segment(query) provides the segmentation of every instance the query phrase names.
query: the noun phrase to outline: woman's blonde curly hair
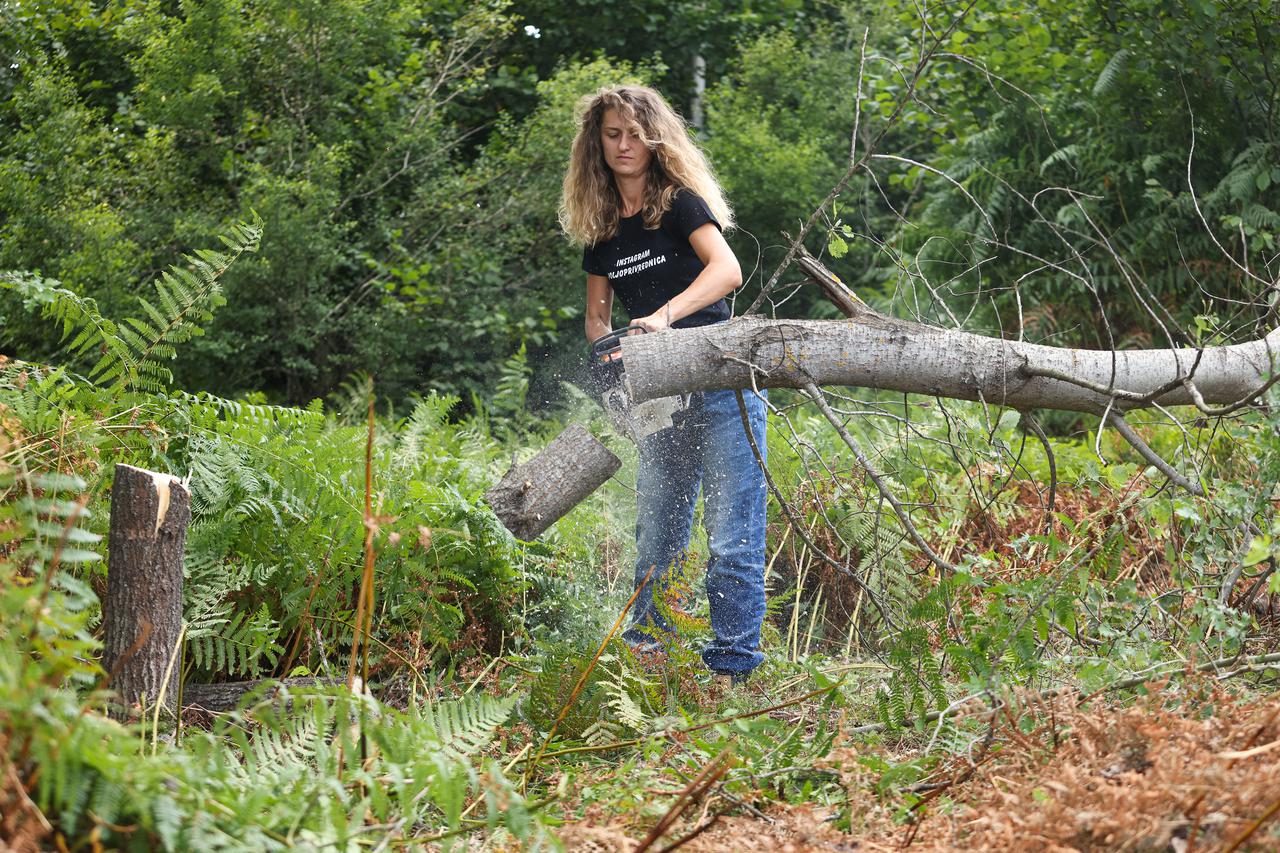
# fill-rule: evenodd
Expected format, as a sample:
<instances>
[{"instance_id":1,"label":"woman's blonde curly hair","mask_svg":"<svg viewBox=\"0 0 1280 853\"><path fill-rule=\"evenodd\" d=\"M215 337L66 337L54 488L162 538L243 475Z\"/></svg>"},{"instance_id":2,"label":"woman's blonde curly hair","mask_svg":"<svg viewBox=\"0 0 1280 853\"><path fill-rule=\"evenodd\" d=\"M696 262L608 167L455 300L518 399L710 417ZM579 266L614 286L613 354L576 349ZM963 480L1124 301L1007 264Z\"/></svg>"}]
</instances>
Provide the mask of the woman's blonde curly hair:
<instances>
[{"instance_id":1,"label":"woman's blonde curly hair","mask_svg":"<svg viewBox=\"0 0 1280 853\"><path fill-rule=\"evenodd\" d=\"M626 85L603 88L578 102L579 123L563 185L559 221L565 233L577 244L593 245L617 235L622 200L604 156L600 130L606 110L616 109L622 118L638 125L641 139L652 154L641 212L646 229L658 228L663 214L670 209L674 195L681 189L689 189L703 198L725 232L733 227L733 214L706 158L691 139L687 125L658 92L645 86Z\"/></svg>"}]
</instances>

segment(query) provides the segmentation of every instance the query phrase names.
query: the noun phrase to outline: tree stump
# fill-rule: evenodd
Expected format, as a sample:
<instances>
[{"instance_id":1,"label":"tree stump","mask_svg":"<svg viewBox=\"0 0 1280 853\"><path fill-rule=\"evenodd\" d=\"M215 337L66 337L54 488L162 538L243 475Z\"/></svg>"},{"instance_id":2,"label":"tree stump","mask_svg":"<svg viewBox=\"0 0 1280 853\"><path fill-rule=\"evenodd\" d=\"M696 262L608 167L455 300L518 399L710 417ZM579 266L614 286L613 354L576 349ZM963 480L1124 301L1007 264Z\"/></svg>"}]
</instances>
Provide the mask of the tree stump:
<instances>
[{"instance_id":1,"label":"tree stump","mask_svg":"<svg viewBox=\"0 0 1280 853\"><path fill-rule=\"evenodd\" d=\"M178 698L179 662L170 660L179 653L178 643L182 621L183 559L186 531L191 517L189 492L177 478L118 463L115 470L111 499L107 592L103 602L104 624L103 666L126 709L138 701L154 707L163 689L165 708L175 710Z\"/></svg>"},{"instance_id":2,"label":"tree stump","mask_svg":"<svg viewBox=\"0 0 1280 853\"><path fill-rule=\"evenodd\" d=\"M611 477L621 465L620 460L580 424L571 424L538 455L523 465L513 465L498 484L485 495L485 499L503 523L517 538L527 541L534 539Z\"/></svg>"}]
</instances>

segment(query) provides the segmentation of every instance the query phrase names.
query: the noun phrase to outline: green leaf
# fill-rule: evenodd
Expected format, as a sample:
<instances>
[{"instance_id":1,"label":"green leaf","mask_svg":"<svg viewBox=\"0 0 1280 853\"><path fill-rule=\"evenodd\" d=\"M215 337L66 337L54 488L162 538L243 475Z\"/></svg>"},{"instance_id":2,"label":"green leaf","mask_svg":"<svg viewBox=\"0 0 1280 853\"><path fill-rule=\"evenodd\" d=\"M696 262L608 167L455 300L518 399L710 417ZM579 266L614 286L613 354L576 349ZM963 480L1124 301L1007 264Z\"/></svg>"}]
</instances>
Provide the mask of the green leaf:
<instances>
[{"instance_id":1,"label":"green leaf","mask_svg":"<svg viewBox=\"0 0 1280 853\"><path fill-rule=\"evenodd\" d=\"M1269 535L1255 536L1250 544L1249 549L1244 558L1243 562L1246 567L1255 565L1270 557L1272 550L1272 537Z\"/></svg>"}]
</instances>

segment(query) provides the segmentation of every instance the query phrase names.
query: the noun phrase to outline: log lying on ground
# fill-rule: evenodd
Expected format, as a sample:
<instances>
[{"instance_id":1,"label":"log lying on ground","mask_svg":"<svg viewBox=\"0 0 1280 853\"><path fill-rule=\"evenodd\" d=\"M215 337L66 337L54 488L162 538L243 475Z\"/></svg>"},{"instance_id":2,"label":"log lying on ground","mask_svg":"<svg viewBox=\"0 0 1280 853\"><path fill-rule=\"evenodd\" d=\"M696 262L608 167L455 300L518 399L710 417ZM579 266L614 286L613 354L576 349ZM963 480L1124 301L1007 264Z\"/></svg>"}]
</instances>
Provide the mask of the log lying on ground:
<instances>
[{"instance_id":1,"label":"log lying on ground","mask_svg":"<svg viewBox=\"0 0 1280 853\"><path fill-rule=\"evenodd\" d=\"M534 539L611 477L621 465L620 460L579 424L571 424L537 456L525 464L512 467L495 487L485 494L485 499L503 523L517 538L528 541Z\"/></svg>"},{"instance_id":2,"label":"log lying on ground","mask_svg":"<svg viewBox=\"0 0 1280 853\"><path fill-rule=\"evenodd\" d=\"M264 685L269 685L267 694L273 698L283 688L338 686L346 683L344 678L305 677L281 679L264 679L216 684L189 684L184 687L182 702L184 708L194 708L212 712L223 712L234 710L246 695Z\"/></svg>"},{"instance_id":3,"label":"log lying on ground","mask_svg":"<svg viewBox=\"0 0 1280 853\"><path fill-rule=\"evenodd\" d=\"M102 606L104 616L103 667L110 677L110 685L127 706L138 703L151 708L163 694L164 705L171 711L176 706L179 668L174 661L182 623L183 555L187 525L191 519L190 494L177 478L121 464L115 467L111 501L107 591Z\"/></svg>"},{"instance_id":4,"label":"log lying on ground","mask_svg":"<svg viewBox=\"0 0 1280 853\"><path fill-rule=\"evenodd\" d=\"M806 384L852 386L978 401L1024 410L1044 408L1100 414L1108 409L1123 411L1148 405L1236 404L1258 395L1280 366L1280 328L1259 340L1233 346L1127 351L1101 351L1050 347L936 328L889 318L864 308L849 320L825 321L779 320L746 317L711 326L623 338L622 349L627 378L636 401L701 390L784 387L803 388Z\"/></svg>"}]
</instances>

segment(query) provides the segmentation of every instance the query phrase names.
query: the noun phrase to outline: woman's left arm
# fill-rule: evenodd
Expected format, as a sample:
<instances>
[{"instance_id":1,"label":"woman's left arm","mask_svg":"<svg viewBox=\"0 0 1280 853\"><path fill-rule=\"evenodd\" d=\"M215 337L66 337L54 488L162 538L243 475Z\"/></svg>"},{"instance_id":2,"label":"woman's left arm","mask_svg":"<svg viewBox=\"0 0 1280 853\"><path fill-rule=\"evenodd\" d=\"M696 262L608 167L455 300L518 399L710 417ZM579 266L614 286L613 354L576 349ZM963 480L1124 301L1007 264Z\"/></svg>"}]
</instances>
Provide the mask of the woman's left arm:
<instances>
[{"instance_id":1,"label":"woman's left arm","mask_svg":"<svg viewBox=\"0 0 1280 853\"><path fill-rule=\"evenodd\" d=\"M726 296L742 284L742 275L739 262L716 224L707 222L696 229L689 235L689 242L704 265L704 269L690 285L653 314L631 321L651 332L657 332L711 304Z\"/></svg>"}]
</instances>

